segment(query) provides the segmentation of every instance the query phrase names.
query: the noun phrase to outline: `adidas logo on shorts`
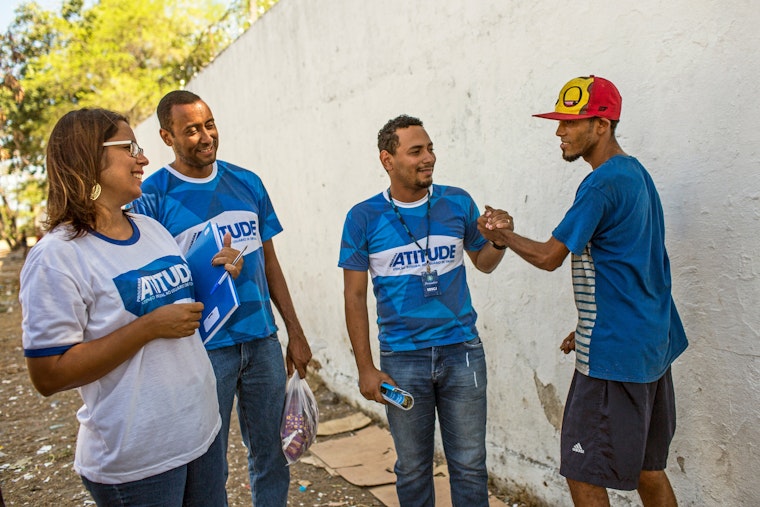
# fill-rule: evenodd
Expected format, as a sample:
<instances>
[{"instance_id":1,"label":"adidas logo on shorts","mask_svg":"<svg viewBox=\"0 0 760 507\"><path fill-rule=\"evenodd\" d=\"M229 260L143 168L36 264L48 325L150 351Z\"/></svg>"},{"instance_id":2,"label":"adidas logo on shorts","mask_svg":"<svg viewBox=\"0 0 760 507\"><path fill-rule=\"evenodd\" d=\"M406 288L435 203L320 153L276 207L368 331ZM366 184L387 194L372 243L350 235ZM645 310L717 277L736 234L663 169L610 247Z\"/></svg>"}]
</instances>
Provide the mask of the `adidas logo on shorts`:
<instances>
[{"instance_id":1,"label":"adidas logo on shorts","mask_svg":"<svg viewBox=\"0 0 760 507\"><path fill-rule=\"evenodd\" d=\"M577 442L572 448L572 451L575 452L582 454L585 454L585 452L580 443L581 442Z\"/></svg>"}]
</instances>

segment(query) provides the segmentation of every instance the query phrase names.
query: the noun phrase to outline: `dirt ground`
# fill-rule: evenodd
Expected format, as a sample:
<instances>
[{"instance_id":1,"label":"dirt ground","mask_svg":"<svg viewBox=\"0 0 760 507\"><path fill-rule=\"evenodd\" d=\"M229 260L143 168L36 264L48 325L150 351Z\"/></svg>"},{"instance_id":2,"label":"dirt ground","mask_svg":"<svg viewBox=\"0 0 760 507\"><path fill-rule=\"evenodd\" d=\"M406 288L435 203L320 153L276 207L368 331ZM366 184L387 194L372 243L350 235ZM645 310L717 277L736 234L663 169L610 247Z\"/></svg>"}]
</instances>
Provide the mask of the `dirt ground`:
<instances>
[{"instance_id":1,"label":"dirt ground","mask_svg":"<svg viewBox=\"0 0 760 507\"><path fill-rule=\"evenodd\" d=\"M94 504L73 469L73 461L78 424L74 415L82 403L74 390L44 398L35 391L28 378L21 345L21 313L17 297L18 279L24 255L20 252L0 252L0 489L6 506L85 506ZM291 466L291 484L288 503L292 506L379 507L383 505L366 489L352 485L338 475L332 475L324 468L299 462ZM230 472L227 489L230 506L251 506L250 489L248 485L246 452L240 438L237 422L233 421L228 455ZM352 414L356 410L327 389L316 376L310 376L309 381L318 401L321 422ZM527 507L526 503L510 499L505 492L495 492L497 497L512 507Z\"/></svg>"}]
</instances>

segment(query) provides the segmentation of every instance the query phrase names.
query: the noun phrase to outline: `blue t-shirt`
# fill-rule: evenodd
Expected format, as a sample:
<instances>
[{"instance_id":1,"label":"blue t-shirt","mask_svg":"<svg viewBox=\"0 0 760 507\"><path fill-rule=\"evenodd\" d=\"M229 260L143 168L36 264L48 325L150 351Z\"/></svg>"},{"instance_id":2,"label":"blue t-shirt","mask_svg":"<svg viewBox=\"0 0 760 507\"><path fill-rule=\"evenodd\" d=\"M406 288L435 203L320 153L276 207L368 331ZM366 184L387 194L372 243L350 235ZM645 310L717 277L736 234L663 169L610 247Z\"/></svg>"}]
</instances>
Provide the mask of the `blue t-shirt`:
<instances>
[{"instance_id":1,"label":"blue t-shirt","mask_svg":"<svg viewBox=\"0 0 760 507\"><path fill-rule=\"evenodd\" d=\"M268 286L265 274L263 243L282 231L268 194L260 178L253 172L223 161L216 161L210 175L204 179L188 178L167 165L150 176L142 185L142 196L133 203L134 211L154 218L163 224L174 237L184 254L209 220L218 223L222 237L227 232L231 232L233 248L240 250L247 244L242 271L235 281L241 304L224 326L206 345L207 351L270 336L277 330L271 306Z\"/></svg>"},{"instance_id":2,"label":"blue t-shirt","mask_svg":"<svg viewBox=\"0 0 760 507\"><path fill-rule=\"evenodd\" d=\"M651 177L642 165L633 157L619 155L611 158L587 176L579 187L573 205L552 234L572 252L572 277L578 316L576 334L576 369L585 375L615 381L646 383L659 379L671 364L687 347L687 339L671 294L671 273L664 241L664 222L660 199Z\"/></svg>"},{"instance_id":3,"label":"blue t-shirt","mask_svg":"<svg viewBox=\"0 0 760 507\"><path fill-rule=\"evenodd\" d=\"M377 304L380 348L385 351L414 350L463 342L477 337L476 318L467 284L464 258L465 250L478 251L487 243L477 229L478 208L468 193L459 188L436 185L431 187L430 216L428 221L428 197L413 203L394 201L416 242L411 238L391 206L387 190L353 207L348 214L344 226L338 267L350 270L370 272ZM423 293L422 273L427 272L428 260L431 270L437 271L440 295L425 297Z\"/></svg>"}]
</instances>

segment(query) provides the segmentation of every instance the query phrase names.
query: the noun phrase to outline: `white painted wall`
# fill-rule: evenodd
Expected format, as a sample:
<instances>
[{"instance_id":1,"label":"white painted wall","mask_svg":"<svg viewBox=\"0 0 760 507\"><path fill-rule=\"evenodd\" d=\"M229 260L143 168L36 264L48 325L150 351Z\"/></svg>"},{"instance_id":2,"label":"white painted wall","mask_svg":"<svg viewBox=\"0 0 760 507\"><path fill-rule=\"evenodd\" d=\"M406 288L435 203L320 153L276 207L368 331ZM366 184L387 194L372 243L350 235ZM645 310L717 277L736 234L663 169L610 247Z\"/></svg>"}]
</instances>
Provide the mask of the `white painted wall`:
<instances>
[{"instance_id":1,"label":"white painted wall","mask_svg":"<svg viewBox=\"0 0 760 507\"><path fill-rule=\"evenodd\" d=\"M680 424L672 446L668 472L682 505L760 505L758 446L760 442L760 340L760 185L758 153L760 10L753 1L676 0L533 2L437 0L365 2L353 0L282 0L187 87L207 99L219 123L221 157L256 171L265 181L286 231L274 240L296 304L328 385L363 408L382 415L378 405L364 401L356 388L357 376L344 323L341 270L336 267L342 224L349 207L383 189L389 182L377 158L376 133L386 120L403 112L421 117L438 150L435 182L465 187L481 206L487 203L507 209L516 216L517 232L544 241L563 215L588 167L581 161L570 165L561 160L554 122L531 118L530 114L550 110L562 85L571 77L594 73L616 82L623 96L623 116L617 133L624 150L638 157L651 172L664 203L675 296L692 345L674 366ZM489 362L489 466L493 477L553 505L571 505L563 480L558 474L559 419L574 364L557 350L561 339L575 327L568 265L552 273L541 272L509 253L495 274L468 273ZM155 118L139 126L137 135L156 167L172 159L170 151L160 144ZM612 500L614 505L633 505L636 495L620 494Z\"/></svg>"}]
</instances>

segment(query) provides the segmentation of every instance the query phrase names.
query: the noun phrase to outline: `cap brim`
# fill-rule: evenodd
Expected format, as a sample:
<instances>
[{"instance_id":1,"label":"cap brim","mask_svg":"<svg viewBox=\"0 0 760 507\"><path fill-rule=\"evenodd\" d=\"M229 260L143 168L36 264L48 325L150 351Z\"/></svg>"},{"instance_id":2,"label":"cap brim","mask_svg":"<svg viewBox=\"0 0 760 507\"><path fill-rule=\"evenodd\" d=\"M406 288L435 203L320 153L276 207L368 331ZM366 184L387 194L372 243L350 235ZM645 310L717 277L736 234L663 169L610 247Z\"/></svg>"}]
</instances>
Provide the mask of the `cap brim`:
<instances>
[{"instance_id":1,"label":"cap brim","mask_svg":"<svg viewBox=\"0 0 760 507\"><path fill-rule=\"evenodd\" d=\"M596 115L588 114L572 114L553 112L538 114L531 115L534 117L557 120L575 120L592 118Z\"/></svg>"}]
</instances>

